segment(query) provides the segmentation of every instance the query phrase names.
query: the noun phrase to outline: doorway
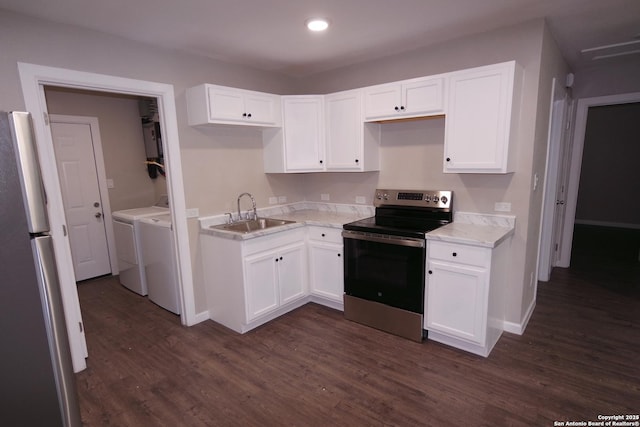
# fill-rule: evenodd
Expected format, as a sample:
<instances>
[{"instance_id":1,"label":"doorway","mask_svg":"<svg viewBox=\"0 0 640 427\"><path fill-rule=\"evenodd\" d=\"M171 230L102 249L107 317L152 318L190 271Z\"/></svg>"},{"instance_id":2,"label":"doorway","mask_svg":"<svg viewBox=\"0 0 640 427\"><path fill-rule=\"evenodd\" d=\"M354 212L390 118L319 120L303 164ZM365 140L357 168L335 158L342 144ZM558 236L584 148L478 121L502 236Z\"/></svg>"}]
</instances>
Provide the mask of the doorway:
<instances>
[{"instance_id":1,"label":"doorway","mask_svg":"<svg viewBox=\"0 0 640 427\"><path fill-rule=\"evenodd\" d=\"M640 102L640 92L635 93L578 99L570 162L568 187L566 201L566 212L564 222L562 238L563 243L559 259L558 266L569 268L571 261L571 254L573 246L573 234L576 218L578 197L582 171L582 164L589 109L593 107L636 103ZM618 198L614 200L608 197L608 193L604 193L600 198L600 209L610 209L614 205L622 209L624 200ZM606 164L609 171L619 167L617 161L613 164ZM617 185L621 188L626 188L627 183L622 182ZM618 159L622 161L627 159Z\"/></svg>"},{"instance_id":2,"label":"doorway","mask_svg":"<svg viewBox=\"0 0 640 427\"><path fill-rule=\"evenodd\" d=\"M195 306L185 198L173 85L24 63L17 63L26 107L32 114L45 188L49 197L48 209L61 286L61 290L74 368L76 372L84 369L86 365L83 347L85 343L70 246L66 234L65 216L48 118L48 113L44 91L45 85L119 93L158 98L162 127L165 131L164 139L165 167L167 171L167 189L172 202L173 225L176 237L175 249L178 266L178 278L182 308L181 323L188 326L198 323L203 318L196 315Z\"/></svg>"},{"instance_id":3,"label":"doorway","mask_svg":"<svg viewBox=\"0 0 640 427\"><path fill-rule=\"evenodd\" d=\"M589 277L610 289L620 292L633 292L640 284L640 200L634 196L640 194L640 170L637 166L637 160L640 156L640 145L637 140L640 133L640 102L589 107L584 141L579 188L577 198L570 269Z\"/></svg>"},{"instance_id":4,"label":"doorway","mask_svg":"<svg viewBox=\"0 0 640 427\"><path fill-rule=\"evenodd\" d=\"M561 258L562 266L583 271L587 276L601 275L603 284L617 284L624 287L626 283L640 287L640 239L640 203L635 195L639 193L640 177L636 163L640 148L637 143L638 125L640 121L640 93L579 99L576 116L567 204ZM627 112L631 112L626 125L619 121Z\"/></svg>"}]
</instances>

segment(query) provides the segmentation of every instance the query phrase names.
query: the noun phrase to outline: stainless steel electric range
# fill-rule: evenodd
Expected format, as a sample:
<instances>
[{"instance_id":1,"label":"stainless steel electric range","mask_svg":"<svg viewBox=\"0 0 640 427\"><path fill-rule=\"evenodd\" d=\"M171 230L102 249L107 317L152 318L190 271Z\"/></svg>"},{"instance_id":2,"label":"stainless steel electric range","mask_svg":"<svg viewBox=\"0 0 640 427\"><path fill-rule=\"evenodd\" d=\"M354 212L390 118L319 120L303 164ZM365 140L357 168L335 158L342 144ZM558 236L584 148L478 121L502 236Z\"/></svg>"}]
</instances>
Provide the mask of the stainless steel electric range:
<instances>
[{"instance_id":1,"label":"stainless steel electric range","mask_svg":"<svg viewBox=\"0 0 640 427\"><path fill-rule=\"evenodd\" d=\"M425 285L426 234L430 231L452 222L452 191L377 189L374 198L375 216L344 225L342 234L344 243L344 284L345 288L344 305L344 318L420 342L427 335L423 328Z\"/></svg>"}]
</instances>

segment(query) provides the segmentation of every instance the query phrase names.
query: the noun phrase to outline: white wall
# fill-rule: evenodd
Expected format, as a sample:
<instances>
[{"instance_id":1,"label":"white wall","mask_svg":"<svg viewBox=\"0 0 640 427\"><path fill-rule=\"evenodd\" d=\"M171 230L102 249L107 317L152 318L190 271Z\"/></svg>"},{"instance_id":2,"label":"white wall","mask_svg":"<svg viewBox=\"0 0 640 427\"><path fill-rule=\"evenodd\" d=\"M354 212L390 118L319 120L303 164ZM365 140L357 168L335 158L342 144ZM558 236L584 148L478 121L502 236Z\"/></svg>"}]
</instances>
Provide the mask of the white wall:
<instances>
[{"instance_id":1,"label":"white wall","mask_svg":"<svg viewBox=\"0 0 640 427\"><path fill-rule=\"evenodd\" d=\"M605 59L601 62L597 62L591 67L587 68L575 73L575 81L573 89L573 97L577 99L637 92L640 92L640 55L636 54L627 57L618 62L613 65Z\"/></svg>"},{"instance_id":2,"label":"white wall","mask_svg":"<svg viewBox=\"0 0 640 427\"><path fill-rule=\"evenodd\" d=\"M56 114L98 117L105 165L106 178L114 181L114 187L108 190L111 209L114 211L152 205L158 198L159 194L167 194L166 179L161 176L152 181L147 172L147 166L143 163L146 159L142 130L137 98L128 96L74 91L49 87L45 91L49 113Z\"/></svg>"}]
</instances>

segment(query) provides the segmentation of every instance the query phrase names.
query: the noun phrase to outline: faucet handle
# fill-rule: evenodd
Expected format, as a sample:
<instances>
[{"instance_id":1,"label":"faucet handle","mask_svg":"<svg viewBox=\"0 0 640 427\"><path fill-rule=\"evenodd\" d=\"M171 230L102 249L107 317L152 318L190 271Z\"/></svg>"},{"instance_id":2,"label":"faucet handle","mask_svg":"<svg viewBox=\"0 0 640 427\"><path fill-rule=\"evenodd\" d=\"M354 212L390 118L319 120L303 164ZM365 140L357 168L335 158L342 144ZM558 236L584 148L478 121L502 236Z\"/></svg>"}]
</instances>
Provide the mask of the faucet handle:
<instances>
[{"instance_id":1,"label":"faucet handle","mask_svg":"<svg viewBox=\"0 0 640 427\"><path fill-rule=\"evenodd\" d=\"M227 212L224 214L229 216L228 221L227 223L229 224L233 223L233 217L232 213L228 212Z\"/></svg>"}]
</instances>

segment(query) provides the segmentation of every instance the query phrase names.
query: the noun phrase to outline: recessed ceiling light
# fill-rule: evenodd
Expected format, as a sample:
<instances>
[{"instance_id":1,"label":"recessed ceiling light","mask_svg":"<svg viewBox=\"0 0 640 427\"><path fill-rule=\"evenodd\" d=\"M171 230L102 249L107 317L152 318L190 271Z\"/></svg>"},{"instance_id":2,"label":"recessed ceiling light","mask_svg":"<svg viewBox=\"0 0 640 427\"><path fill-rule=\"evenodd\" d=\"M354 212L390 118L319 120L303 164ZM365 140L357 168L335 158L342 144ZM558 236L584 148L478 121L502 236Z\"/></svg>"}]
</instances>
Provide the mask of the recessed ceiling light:
<instances>
[{"instance_id":1,"label":"recessed ceiling light","mask_svg":"<svg viewBox=\"0 0 640 427\"><path fill-rule=\"evenodd\" d=\"M306 25L309 30L317 32L323 31L327 29L329 25L329 21L323 18L313 18L306 21Z\"/></svg>"}]
</instances>

